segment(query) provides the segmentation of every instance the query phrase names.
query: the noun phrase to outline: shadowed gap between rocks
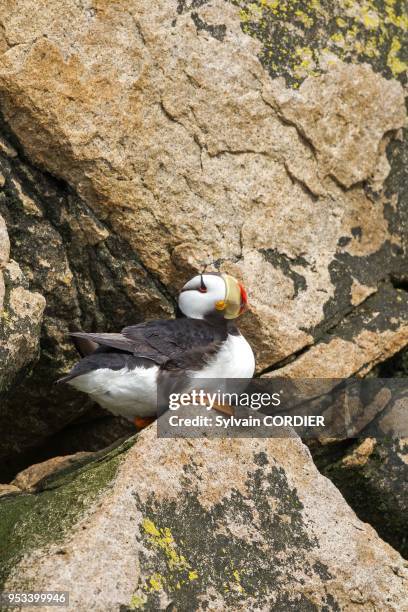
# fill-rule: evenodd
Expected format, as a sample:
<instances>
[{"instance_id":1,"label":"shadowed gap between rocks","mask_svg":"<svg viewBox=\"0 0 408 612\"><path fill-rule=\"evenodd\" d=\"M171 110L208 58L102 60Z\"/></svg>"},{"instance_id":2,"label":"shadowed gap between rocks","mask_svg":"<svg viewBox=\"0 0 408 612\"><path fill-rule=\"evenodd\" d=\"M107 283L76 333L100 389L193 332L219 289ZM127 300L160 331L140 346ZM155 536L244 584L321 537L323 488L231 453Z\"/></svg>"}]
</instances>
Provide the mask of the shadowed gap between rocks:
<instances>
[{"instance_id":1,"label":"shadowed gap between rocks","mask_svg":"<svg viewBox=\"0 0 408 612\"><path fill-rule=\"evenodd\" d=\"M56 454L69 454L81 450L97 450L135 429L130 424L105 412L71 389L52 384L71 367L78 356L68 337L68 332L80 329L112 331L144 320L147 307L151 316L171 316L175 302L164 286L142 266L137 256L123 240L113 234L76 195L66 183L32 166L4 121L0 121L0 135L8 145L7 153L0 151L0 170L6 181L0 193L0 212L5 219L11 242L11 257L17 260L30 282L30 288L44 295L47 301L40 340L41 351L40 360L19 372L12 389L7 389L1 393L0 425L3 432L0 455L8 461L1 461L0 480L4 482L32 463L47 459ZM146 294L146 308L138 297L139 293Z\"/></svg>"}]
</instances>

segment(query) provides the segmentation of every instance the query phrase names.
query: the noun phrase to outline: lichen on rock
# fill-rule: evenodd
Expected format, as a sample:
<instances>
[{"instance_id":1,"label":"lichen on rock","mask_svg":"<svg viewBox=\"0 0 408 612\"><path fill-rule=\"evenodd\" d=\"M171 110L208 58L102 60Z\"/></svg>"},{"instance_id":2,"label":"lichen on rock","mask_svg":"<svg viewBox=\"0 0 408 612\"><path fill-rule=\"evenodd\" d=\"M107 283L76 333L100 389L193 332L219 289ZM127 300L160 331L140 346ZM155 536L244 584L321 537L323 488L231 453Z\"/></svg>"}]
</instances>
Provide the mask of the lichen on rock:
<instances>
[{"instance_id":1,"label":"lichen on rock","mask_svg":"<svg viewBox=\"0 0 408 612\"><path fill-rule=\"evenodd\" d=\"M365 0L361 2L354 0L314 0L307 2L300 0L291 0L283 2L279 0L232 0L240 9L240 15L243 31L260 40L263 46L260 55L260 61L273 77L283 76L290 85L296 88L308 76L321 74L334 57L350 63L367 63L373 66L375 70L387 77L404 78L408 65L404 59L403 44L408 27L408 21L402 0Z\"/></svg>"},{"instance_id":2,"label":"lichen on rock","mask_svg":"<svg viewBox=\"0 0 408 612\"><path fill-rule=\"evenodd\" d=\"M7 514L11 504L20 509L20 517L2 523L6 538L21 532L31 547L20 550L20 540L15 541L19 555L2 588L9 590L36 583L35 589L70 588L70 605L80 612L88 610L90 600L94 610L120 609L165 610L172 604L180 610L228 609L236 610L283 609L333 610L352 609L357 597L360 605L395 611L404 607L408 571L398 554L380 540L372 529L359 521L330 482L318 473L306 449L298 439L260 440L157 439L155 426L138 435L136 444L128 450L119 448L115 457L88 464L66 480L62 477L46 485L43 491L30 496L20 494L0 500L0 510ZM39 521L46 520L52 508L57 509L50 526L69 524L69 529L45 541L33 538ZM98 495L87 499L87 492L96 478ZM74 506L54 504L72 498ZM110 468L120 458L118 471Z\"/></svg>"},{"instance_id":3,"label":"lichen on rock","mask_svg":"<svg viewBox=\"0 0 408 612\"><path fill-rule=\"evenodd\" d=\"M20 360L2 361L0 375L18 381L4 396L0 411L1 424L15 424L1 440L2 469L11 478L33 449L89 410L81 396L50 383L67 371L77 357L67 337L69 330L113 331L148 318L172 317L177 292L189 276L203 269L228 271L241 279L249 290L251 310L242 320L242 329L257 353L258 372L273 376L362 376L408 344L407 259L403 129L405 125L403 35L406 25L400 0L227 1L181 0L171 3L94 0L84 2L19 0L5 3L0 16L0 213L0 277L6 276L6 290L0 283L0 300L14 317L13 327L3 318L2 339L12 339ZM403 609L407 573L402 559L367 526L360 523L334 487L318 474L300 441L157 441L152 429L143 433L131 451L74 469L71 475L42 483L42 490L2 496L4 540L9 544L4 588L60 588L68 579L74 609L132 609L161 610L168 606L242 610L271 609ZM341 468L349 469L368 452L365 446ZM9 262L8 235L17 265ZM40 358L36 363L40 325ZM104 428L116 436L117 428Z\"/></svg>"},{"instance_id":4,"label":"lichen on rock","mask_svg":"<svg viewBox=\"0 0 408 612\"><path fill-rule=\"evenodd\" d=\"M122 459L119 448L99 459L86 461L79 459L71 465L36 483L33 492L10 491L2 500L0 508L0 529L2 545L0 556L0 584L3 585L9 574L22 557L38 547L42 547L51 543L58 546L69 534L74 525L81 521L98 498L111 483Z\"/></svg>"}]
</instances>

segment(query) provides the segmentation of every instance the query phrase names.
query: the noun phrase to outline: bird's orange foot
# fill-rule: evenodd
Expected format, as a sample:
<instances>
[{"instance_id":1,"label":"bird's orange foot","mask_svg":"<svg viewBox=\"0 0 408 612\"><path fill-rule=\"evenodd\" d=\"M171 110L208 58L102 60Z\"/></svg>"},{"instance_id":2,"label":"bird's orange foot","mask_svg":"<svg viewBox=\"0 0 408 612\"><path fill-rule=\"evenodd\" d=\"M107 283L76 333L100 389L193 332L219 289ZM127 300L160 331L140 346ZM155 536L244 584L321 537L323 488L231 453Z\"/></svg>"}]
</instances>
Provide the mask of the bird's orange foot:
<instances>
[{"instance_id":1,"label":"bird's orange foot","mask_svg":"<svg viewBox=\"0 0 408 612\"><path fill-rule=\"evenodd\" d=\"M215 403L214 402L213 409L214 410L229 416L234 416L234 407L230 406L231 405Z\"/></svg>"},{"instance_id":2,"label":"bird's orange foot","mask_svg":"<svg viewBox=\"0 0 408 612\"><path fill-rule=\"evenodd\" d=\"M143 429L152 423L156 420L156 417L140 417L136 416L133 421L136 427L139 431Z\"/></svg>"}]
</instances>

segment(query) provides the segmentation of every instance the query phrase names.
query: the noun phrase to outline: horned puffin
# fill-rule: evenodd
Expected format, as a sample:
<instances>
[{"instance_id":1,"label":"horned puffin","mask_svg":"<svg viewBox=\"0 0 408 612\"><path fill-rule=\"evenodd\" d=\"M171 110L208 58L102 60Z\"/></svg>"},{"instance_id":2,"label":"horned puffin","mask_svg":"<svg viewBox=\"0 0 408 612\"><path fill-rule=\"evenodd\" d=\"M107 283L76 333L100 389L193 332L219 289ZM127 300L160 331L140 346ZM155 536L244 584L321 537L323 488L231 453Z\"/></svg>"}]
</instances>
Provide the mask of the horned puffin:
<instances>
[{"instance_id":1,"label":"horned puffin","mask_svg":"<svg viewBox=\"0 0 408 612\"><path fill-rule=\"evenodd\" d=\"M195 276L184 285L178 296L179 318L168 320L155 320L126 327L119 333L92 333L76 332L71 334L72 338L83 357L66 376L59 380L87 394L104 409L133 421L140 428L152 421L157 414L157 392L158 382L166 377L172 377L185 382L197 378L252 378L255 368L255 361L252 349L233 321L247 309L247 295L242 285L233 276L223 273L203 273Z\"/></svg>"}]
</instances>

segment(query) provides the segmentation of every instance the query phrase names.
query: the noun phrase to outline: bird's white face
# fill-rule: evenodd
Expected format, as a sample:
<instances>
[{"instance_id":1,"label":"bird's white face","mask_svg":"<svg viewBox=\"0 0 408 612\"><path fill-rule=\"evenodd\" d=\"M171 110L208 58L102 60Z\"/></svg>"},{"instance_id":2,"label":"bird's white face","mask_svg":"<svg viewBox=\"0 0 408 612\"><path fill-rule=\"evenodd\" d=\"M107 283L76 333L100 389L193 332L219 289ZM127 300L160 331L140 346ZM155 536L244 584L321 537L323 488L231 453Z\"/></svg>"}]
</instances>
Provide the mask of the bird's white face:
<instances>
[{"instance_id":1,"label":"bird's white face","mask_svg":"<svg viewBox=\"0 0 408 612\"><path fill-rule=\"evenodd\" d=\"M245 310L247 306L247 300L246 293L242 286L232 277L226 274L201 274L196 276L186 283L179 294L178 303L180 309L185 316L196 319L202 319L212 314L218 313L229 319L235 318Z\"/></svg>"}]
</instances>

